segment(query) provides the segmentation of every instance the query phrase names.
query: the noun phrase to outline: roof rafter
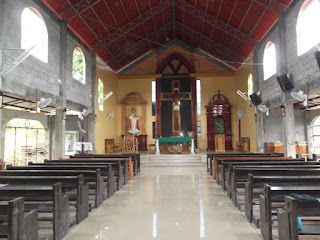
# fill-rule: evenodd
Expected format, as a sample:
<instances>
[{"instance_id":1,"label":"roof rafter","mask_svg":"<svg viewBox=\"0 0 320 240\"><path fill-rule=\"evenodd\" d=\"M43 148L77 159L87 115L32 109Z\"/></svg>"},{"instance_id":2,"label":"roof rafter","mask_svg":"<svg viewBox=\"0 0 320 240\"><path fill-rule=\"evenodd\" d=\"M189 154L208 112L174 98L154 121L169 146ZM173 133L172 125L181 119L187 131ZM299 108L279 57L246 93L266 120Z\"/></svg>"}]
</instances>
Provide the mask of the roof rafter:
<instances>
[{"instance_id":1,"label":"roof rafter","mask_svg":"<svg viewBox=\"0 0 320 240\"><path fill-rule=\"evenodd\" d=\"M230 55L230 54L234 56L244 58L244 57L237 52L234 51L230 49L210 38L204 35L203 37L204 39L212 44L213 44L219 48L215 48L215 50L222 52L226 55ZM188 26L184 25L178 21L177 20L177 24L181 26L181 27L186 29L187 31L185 33L190 35L191 34L199 35L199 32L196 31ZM199 47L201 49L202 49L200 45Z\"/></svg>"},{"instance_id":2,"label":"roof rafter","mask_svg":"<svg viewBox=\"0 0 320 240\"><path fill-rule=\"evenodd\" d=\"M155 40L153 39L157 37L157 34L161 34L164 33L167 28L172 26L172 21L170 21L158 29L157 28L155 32L153 32L147 36L135 43L135 46L139 46L138 47L142 46L145 41L149 41L148 42ZM127 57L126 51L123 51L118 54L114 56L109 60L108 59L107 63L114 60L114 59L118 59L120 61L125 58Z\"/></svg>"},{"instance_id":3,"label":"roof rafter","mask_svg":"<svg viewBox=\"0 0 320 240\"><path fill-rule=\"evenodd\" d=\"M210 25L214 28L216 28L243 42L245 39L249 39L253 41L258 42L258 40L248 34L247 34L236 28L229 25L223 21L209 14L208 14L202 10L195 7L191 4L186 2L183 0L176 0L176 1L175 5L183 9L184 9L192 15L200 19Z\"/></svg>"},{"instance_id":4,"label":"roof rafter","mask_svg":"<svg viewBox=\"0 0 320 240\"><path fill-rule=\"evenodd\" d=\"M99 41L97 43L93 44L93 47L102 46L106 47L111 43L115 41L124 35L147 21L160 12L170 7L170 2L167 0L160 2L156 5L152 7L137 17L126 24L120 27L112 33Z\"/></svg>"}]
</instances>

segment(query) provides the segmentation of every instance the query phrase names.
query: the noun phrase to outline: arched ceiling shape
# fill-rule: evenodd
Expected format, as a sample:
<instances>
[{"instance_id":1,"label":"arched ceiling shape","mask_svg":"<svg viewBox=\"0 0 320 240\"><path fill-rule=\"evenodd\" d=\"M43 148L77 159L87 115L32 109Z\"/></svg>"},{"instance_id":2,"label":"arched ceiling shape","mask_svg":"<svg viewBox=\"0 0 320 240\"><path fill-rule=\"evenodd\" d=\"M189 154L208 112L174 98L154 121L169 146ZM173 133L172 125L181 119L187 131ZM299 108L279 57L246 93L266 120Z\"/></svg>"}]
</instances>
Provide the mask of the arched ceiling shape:
<instances>
[{"instance_id":1,"label":"arched ceiling shape","mask_svg":"<svg viewBox=\"0 0 320 240\"><path fill-rule=\"evenodd\" d=\"M76 34L89 48L94 50L107 65L117 72L121 71L151 52L173 40L180 40L207 55L235 70L241 65L256 45L270 29L277 20L280 12L284 11L293 0L171 0L41 0L57 17L66 21L68 28Z\"/></svg>"}]
</instances>

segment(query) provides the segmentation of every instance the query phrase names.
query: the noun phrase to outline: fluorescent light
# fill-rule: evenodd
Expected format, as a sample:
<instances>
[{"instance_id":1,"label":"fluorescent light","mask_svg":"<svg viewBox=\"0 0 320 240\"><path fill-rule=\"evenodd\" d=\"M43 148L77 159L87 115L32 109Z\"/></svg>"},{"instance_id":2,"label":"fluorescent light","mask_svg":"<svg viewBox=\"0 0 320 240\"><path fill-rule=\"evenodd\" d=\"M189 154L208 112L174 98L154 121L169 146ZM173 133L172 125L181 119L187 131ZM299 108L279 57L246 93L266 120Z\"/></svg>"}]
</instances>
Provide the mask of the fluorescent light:
<instances>
[{"instance_id":1,"label":"fluorescent light","mask_svg":"<svg viewBox=\"0 0 320 240\"><path fill-rule=\"evenodd\" d=\"M113 92L112 91L110 92L106 95L104 95L103 102L107 100L112 94L113 96Z\"/></svg>"}]
</instances>

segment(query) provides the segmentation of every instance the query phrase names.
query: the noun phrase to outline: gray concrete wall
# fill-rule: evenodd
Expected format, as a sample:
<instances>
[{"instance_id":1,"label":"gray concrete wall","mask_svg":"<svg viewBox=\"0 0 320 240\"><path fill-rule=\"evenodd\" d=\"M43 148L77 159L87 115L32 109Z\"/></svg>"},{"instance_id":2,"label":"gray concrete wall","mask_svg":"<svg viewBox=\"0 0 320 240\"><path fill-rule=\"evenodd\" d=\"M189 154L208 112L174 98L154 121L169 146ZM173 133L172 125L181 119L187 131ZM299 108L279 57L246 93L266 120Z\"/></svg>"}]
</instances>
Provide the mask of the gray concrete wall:
<instances>
[{"instance_id":1,"label":"gray concrete wall","mask_svg":"<svg viewBox=\"0 0 320 240\"><path fill-rule=\"evenodd\" d=\"M0 69L8 66L24 51L18 49L21 45L21 15L24 9L28 7L36 8L40 13L45 21L48 33L48 63L45 63L33 56L27 58L21 64L8 74L2 82L2 90L3 92L34 100L36 99L36 89L40 89L40 97L53 97L53 103L59 108L67 108L81 111L85 108L94 108L92 99L95 99L95 91L93 91L95 84L95 72L95 59L91 50L86 47L71 31L67 30L66 47L66 65L61 60L61 56L64 56L62 41L64 35L60 34L64 24L38 0L0 0L0 49L3 49L3 57L0 62ZM84 84L72 78L72 58L74 47L80 47L85 55L86 67L86 80ZM51 151L61 148L54 145L58 143L64 144L64 141L55 138L64 138L63 132L68 129L68 125L65 129L64 124L60 126L54 126L63 121L59 111L60 116L47 120L47 125L49 132L49 145L51 144ZM2 111L0 122L2 123L11 117L30 118L38 115L43 119L43 115L17 111ZM65 74L65 81L59 82L59 77L62 76L61 68ZM0 141L0 152L3 152L4 143ZM65 95L66 105L61 101ZM17 48L18 50L10 50L5 48ZM5 125L1 124L0 129L4 129ZM3 131L1 136L4 140ZM1 153L0 158L4 156ZM52 143L55 139L56 143Z\"/></svg>"},{"instance_id":2,"label":"gray concrete wall","mask_svg":"<svg viewBox=\"0 0 320 240\"><path fill-rule=\"evenodd\" d=\"M37 98L34 89L40 89L43 96L51 96L56 100L59 96L59 72L60 64L59 60L60 52L60 21L50 12L43 7L36 4L31 1L25 0L1 0L0 7L4 13L1 17L0 32L6 34L0 34L0 48L21 48L21 14L26 7L34 7L40 12L46 24L48 32L48 63L45 63L31 55L15 69L6 76L4 83L4 91L33 99ZM91 52L85 45L83 45L70 31L67 38L67 67L66 71L67 79L66 86L67 96L67 101L72 102L72 108L80 108L75 110L80 110L85 107L91 107L91 98L92 72L92 64L96 63L92 61ZM86 67L86 82L84 85L72 77L72 55L75 47L80 47L85 55ZM3 63L5 68L17 57L24 51L19 50L3 50Z\"/></svg>"},{"instance_id":3,"label":"gray concrete wall","mask_svg":"<svg viewBox=\"0 0 320 240\"><path fill-rule=\"evenodd\" d=\"M265 142L278 140L288 144L293 139L296 141L306 141L308 138L308 125L312 117L309 115L314 115L313 112L306 114L306 112L299 110L294 110L294 113L289 113L290 116L294 116L294 129L288 128L294 136L290 136L290 141L287 139L287 135L278 127L280 126L285 129L285 124L292 123L291 119L285 119L281 122L281 116L280 105L295 101L291 97L289 93L283 93L276 79L276 77L287 72L294 85L293 91L305 90L305 83L309 84L310 93L317 92L320 90L320 70L317 64L314 53L318 50L314 47L301 56L297 56L297 43L296 30L297 18L302 4L305 0L294 0L290 7L280 15L280 19L269 32L255 48L254 53L255 71L255 91L261 91L262 102L272 108L269 117L264 117L262 122L264 132L257 141L259 146ZM275 45L277 58L277 73L265 81L263 74L263 66L257 64L263 62L263 55L265 47L268 41L272 41Z\"/></svg>"}]
</instances>

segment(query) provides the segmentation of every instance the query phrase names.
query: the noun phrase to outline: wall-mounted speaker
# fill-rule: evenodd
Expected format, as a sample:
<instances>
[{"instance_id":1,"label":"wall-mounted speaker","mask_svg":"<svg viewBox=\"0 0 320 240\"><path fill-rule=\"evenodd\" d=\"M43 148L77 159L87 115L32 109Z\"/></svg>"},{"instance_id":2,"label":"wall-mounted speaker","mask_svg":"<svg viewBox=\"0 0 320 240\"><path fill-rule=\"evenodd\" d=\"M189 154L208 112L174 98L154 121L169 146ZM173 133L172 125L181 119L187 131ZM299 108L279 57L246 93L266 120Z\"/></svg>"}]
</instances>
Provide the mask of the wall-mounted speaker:
<instances>
[{"instance_id":1,"label":"wall-mounted speaker","mask_svg":"<svg viewBox=\"0 0 320 240\"><path fill-rule=\"evenodd\" d=\"M318 64L320 70L320 51L317 51L315 54L316 60Z\"/></svg>"},{"instance_id":2,"label":"wall-mounted speaker","mask_svg":"<svg viewBox=\"0 0 320 240\"><path fill-rule=\"evenodd\" d=\"M283 74L277 77L277 79L279 84L281 88L284 92L292 90L294 87L292 83L288 77L287 74Z\"/></svg>"},{"instance_id":3,"label":"wall-mounted speaker","mask_svg":"<svg viewBox=\"0 0 320 240\"><path fill-rule=\"evenodd\" d=\"M255 106L260 105L262 101L261 100L261 93L259 90L258 92L254 92L254 93L250 95L251 101Z\"/></svg>"}]
</instances>

